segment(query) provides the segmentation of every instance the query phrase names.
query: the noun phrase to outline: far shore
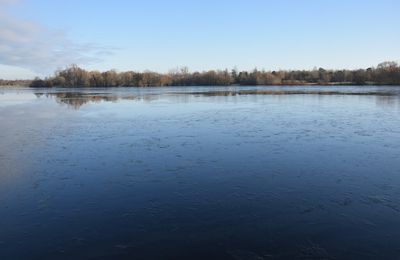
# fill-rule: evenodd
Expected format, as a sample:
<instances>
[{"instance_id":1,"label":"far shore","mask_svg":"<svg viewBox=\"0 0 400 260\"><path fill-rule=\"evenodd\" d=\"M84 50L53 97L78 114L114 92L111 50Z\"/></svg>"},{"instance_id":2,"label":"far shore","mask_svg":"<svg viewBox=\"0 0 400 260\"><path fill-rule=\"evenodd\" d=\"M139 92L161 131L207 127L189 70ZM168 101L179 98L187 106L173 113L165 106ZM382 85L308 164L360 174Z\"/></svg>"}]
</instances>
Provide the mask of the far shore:
<instances>
[{"instance_id":1,"label":"far shore","mask_svg":"<svg viewBox=\"0 0 400 260\"><path fill-rule=\"evenodd\" d=\"M63 87L79 87L83 88L96 87L158 87L181 86L317 86L340 86L344 85L361 86L365 86L378 85L376 86L400 85L400 66L395 62L382 62L375 68L373 67L365 69L347 70L327 70L322 68L310 70L290 70L268 71L255 69L251 71L238 71L237 69L227 70L214 70L189 72L188 68L184 67L167 73L161 73L149 71L140 72L130 71L119 72L115 70L111 70L102 72L98 71L88 71L79 67L76 65L72 65L63 70L56 71L53 75L44 79L36 78L33 80L0 80L0 85L15 86L26 86L38 88Z\"/></svg>"},{"instance_id":2,"label":"far shore","mask_svg":"<svg viewBox=\"0 0 400 260\"><path fill-rule=\"evenodd\" d=\"M341 86L345 87L350 86L391 86L396 87L400 86L400 84L383 84L379 83L369 82L362 84L356 84L348 82L342 83L344 82L334 82L332 83L323 84L315 83L311 83L275 84L249 85L251 84L242 85L238 84L224 85L175 85L151 86L127 86L123 85L115 86L105 86L97 87L86 86L88 87L82 86L62 86L40 87L33 87L29 84L19 85L0 85L0 88L6 89L7 88L39 88L78 88L82 89L99 88L142 88L163 87L161 88L176 87L214 87L212 86L219 87L245 87L264 86L268 87L269 86L281 87L308 86L330 87L331 86Z\"/></svg>"}]
</instances>

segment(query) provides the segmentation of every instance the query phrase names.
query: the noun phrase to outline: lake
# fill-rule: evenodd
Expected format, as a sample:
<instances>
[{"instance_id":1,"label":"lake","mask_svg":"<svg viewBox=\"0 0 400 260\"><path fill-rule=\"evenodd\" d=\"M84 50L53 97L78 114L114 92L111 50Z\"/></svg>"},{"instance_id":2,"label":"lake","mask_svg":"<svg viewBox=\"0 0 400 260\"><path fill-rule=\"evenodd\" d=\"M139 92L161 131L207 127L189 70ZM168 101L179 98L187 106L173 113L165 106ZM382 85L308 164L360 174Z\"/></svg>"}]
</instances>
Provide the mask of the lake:
<instances>
[{"instance_id":1,"label":"lake","mask_svg":"<svg viewBox=\"0 0 400 260\"><path fill-rule=\"evenodd\" d=\"M400 87L320 87L227 87L110 88L106 89L44 89L0 88L0 259L227 259L236 260L287 259L400 259Z\"/></svg>"}]
</instances>

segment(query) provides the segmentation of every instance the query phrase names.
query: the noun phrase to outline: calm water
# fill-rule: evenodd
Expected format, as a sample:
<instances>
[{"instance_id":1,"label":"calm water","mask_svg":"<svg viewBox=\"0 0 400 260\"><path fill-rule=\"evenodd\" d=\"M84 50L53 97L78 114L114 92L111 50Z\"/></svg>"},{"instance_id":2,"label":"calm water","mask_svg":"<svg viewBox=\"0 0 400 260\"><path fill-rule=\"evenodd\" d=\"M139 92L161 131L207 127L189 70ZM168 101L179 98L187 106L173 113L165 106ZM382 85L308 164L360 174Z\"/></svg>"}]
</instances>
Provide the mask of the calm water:
<instances>
[{"instance_id":1,"label":"calm water","mask_svg":"<svg viewBox=\"0 0 400 260\"><path fill-rule=\"evenodd\" d=\"M188 88L137 88L80 90L72 89L0 89L0 259L229 259L233 260L290 259L400 259L400 87L230 87Z\"/></svg>"}]
</instances>

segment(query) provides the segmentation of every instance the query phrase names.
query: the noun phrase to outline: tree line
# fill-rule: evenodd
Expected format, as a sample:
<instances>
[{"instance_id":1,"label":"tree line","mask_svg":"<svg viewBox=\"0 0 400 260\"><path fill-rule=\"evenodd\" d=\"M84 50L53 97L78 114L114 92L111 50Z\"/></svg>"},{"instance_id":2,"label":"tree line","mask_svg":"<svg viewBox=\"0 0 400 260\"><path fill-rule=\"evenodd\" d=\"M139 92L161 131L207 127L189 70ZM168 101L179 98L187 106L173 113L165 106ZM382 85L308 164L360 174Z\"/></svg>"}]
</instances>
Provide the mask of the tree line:
<instances>
[{"instance_id":1,"label":"tree line","mask_svg":"<svg viewBox=\"0 0 400 260\"><path fill-rule=\"evenodd\" d=\"M34 81L30 80L8 80L0 79L0 86L30 86L30 84Z\"/></svg>"},{"instance_id":2,"label":"tree line","mask_svg":"<svg viewBox=\"0 0 400 260\"><path fill-rule=\"evenodd\" d=\"M384 62L375 67L366 69L350 70L326 70L322 68L310 70L293 70L267 71L254 69L253 71L223 70L214 70L199 72L189 72L188 68L186 67L163 74L151 71L139 72L132 71L120 72L113 70L103 72L95 71L87 71L81 68L76 65L72 65L63 70L56 71L54 76L43 79L37 78L31 82L30 87L115 87L119 86L132 87L173 86L201 86L256 85L307 85L311 84L320 85L329 85L333 84L344 85L366 85L370 84L383 85L400 85L400 67L398 63L394 62Z\"/></svg>"}]
</instances>

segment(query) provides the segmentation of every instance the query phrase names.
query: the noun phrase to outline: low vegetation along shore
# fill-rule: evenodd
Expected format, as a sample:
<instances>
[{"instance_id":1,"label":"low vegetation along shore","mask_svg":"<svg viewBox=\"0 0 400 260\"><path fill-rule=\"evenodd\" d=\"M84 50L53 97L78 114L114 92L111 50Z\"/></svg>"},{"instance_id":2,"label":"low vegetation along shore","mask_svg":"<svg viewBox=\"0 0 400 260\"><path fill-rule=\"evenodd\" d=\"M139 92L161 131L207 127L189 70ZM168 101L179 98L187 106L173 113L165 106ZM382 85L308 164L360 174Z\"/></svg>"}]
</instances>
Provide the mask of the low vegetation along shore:
<instances>
[{"instance_id":1,"label":"low vegetation along shore","mask_svg":"<svg viewBox=\"0 0 400 260\"><path fill-rule=\"evenodd\" d=\"M400 67L398 63L394 62L384 62L375 67L366 69L350 70L326 70L322 68L306 71L307 70L277 71L261 71L256 69L252 71L224 70L213 70L201 72L190 72L186 67L163 74L149 71L141 72L128 71L126 72L119 72L112 70L104 72L94 71L87 71L75 65L70 66L66 69L55 72L54 76L43 79L36 78L35 80L29 81L24 80L8 81L0 80L0 85L7 86L20 85L34 87L115 87L119 86L132 87L173 86L217 86L240 85L353 85L400 85Z\"/></svg>"}]
</instances>

